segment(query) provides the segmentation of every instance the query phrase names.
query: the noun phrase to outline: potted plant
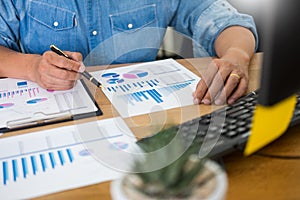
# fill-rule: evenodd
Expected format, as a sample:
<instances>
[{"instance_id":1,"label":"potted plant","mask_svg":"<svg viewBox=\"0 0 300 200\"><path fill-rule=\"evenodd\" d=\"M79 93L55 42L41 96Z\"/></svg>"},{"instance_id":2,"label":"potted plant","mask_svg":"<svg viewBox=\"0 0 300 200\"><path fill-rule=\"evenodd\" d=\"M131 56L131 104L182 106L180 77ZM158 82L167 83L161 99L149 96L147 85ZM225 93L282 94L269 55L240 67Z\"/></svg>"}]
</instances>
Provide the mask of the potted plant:
<instances>
[{"instance_id":1,"label":"potted plant","mask_svg":"<svg viewBox=\"0 0 300 200\"><path fill-rule=\"evenodd\" d=\"M225 173L216 162L210 160L205 158L200 159L197 153L200 147L193 142L188 145L184 144L178 133L178 128L175 126L161 131L155 135L149 138L140 140L138 144L145 153L144 157L135 161L132 167L132 173L128 173L120 179L116 180L111 183L111 192L113 200L154 199L207 199L212 200L223 199L226 193L227 187L227 178Z\"/></svg>"}]
</instances>

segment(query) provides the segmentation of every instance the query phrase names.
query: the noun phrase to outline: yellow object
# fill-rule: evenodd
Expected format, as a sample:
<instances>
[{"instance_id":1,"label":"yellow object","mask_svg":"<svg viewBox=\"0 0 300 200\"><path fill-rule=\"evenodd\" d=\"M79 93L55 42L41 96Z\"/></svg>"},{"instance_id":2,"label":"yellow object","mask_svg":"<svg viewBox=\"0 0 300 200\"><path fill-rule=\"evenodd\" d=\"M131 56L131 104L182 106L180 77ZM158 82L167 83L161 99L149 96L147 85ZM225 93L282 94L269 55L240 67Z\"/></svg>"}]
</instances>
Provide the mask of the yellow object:
<instances>
[{"instance_id":1,"label":"yellow object","mask_svg":"<svg viewBox=\"0 0 300 200\"><path fill-rule=\"evenodd\" d=\"M288 127L294 112L295 105L297 100L295 95L292 96L272 106L267 106L257 105L254 113L252 127L244 153L246 156L251 154L263 147L280 136L285 132Z\"/></svg>"}]
</instances>

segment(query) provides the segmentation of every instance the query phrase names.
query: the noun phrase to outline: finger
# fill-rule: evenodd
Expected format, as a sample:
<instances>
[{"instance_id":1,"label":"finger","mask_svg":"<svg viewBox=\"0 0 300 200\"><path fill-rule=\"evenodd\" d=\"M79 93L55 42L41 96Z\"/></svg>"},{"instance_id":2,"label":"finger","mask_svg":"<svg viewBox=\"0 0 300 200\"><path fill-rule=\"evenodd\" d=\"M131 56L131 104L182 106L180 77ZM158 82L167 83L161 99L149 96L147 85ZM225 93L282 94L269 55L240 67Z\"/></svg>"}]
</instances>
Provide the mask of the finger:
<instances>
[{"instance_id":1,"label":"finger","mask_svg":"<svg viewBox=\"0 0 300 200\"><path fill-rule=\"evenodd\" d=\"M53 85L46 87L47 90L60 91L65 90L69 90L73 88L75 84L75 82L69 85L61 86L63 85Z\"/></svg>"},{"instance_id":2,"label":"finger","mask_svg":"<svg viewBox=\"0 0 300 200\"><path fill-rule=\"evenodd\" d=\"M193 93L192 95L193 95L194 100L194 104L199 104L206 93L206 92L208 88L205 80L202 78L198 83L196 87L196 89Z\"/></svg>"},{"instance_id":3,"label":"finger","mask_svg":"<svg viewBox=\"0 0 300 200\"><path fill-rule=\"evenodd\" d=\"M40 80L41 80L43 87L43 88L47 89L56 90L65 90L70 89L74 86L75 82L74 80L66 80L58 79L54 77L46 75L45 75L43 76L42 76Z\"/></svg>"},{"instance_id":4,"label":"finger","mask_svg":"<svg viewBox=\"0 0 300 200\"><path fill-rule=\"evenodd\" d=\"M232 75L235 73L231 73L228 77L226 83L224 87L217 98L216 97L215 104L217 105L221 105L225 103L228 98L232 93L234 90L239 84L241 80L239 75Z\"/></svg>"},{"instance_id":5,"label":"finger","mask_svg":"<svg viewBox=\"0 0 300 200\"><path fill-rule=\"evenodd\" d=\"M80 62L81 62L83 58L81 53L77 52L63 51L74 60Z\"/></svg>"},{"instance_id":6,"label":"finger","mask_svg":"<svg viewBox=\"0 0 300 200\"><path fill-rule=\"evenodd\" d=\"M64 52L74 60L79 62L80 64L80 66L78 70L74 70L80 72L82 72L80 73L84 72L86 67L85 66L83 62L82 61L83 58L81 53L77 52L74 52L66 51Z\"/></svg>"},{"instance_id":7,"label":"finger","mask_svg":"<svg viewBox=\"0 0 300 200\"><path fill-rule=\"evenodd\" d=\"M215 101L216 98L220 93L224 87L225 82L228 76L233 69L232 70L233 66L229 62L219 59L217 59L216 62L217 64L218 62L219 70L215 75L211 84L203 99L203 103L206 104L210 104Z\"/></svg>"},{"instance_id":8,"label":"finger","mask_svg":"<svg viewBox=\"0 0 300 200\"><path fill-rule=\"evenodd\" d=\"M220 91L224 88L224 80L226 79L227 75L228 72L224 71L218 71L218 72L215 76L213 81L211 85L208 89L208 91L203 99L203 103L206 104L210 104L215 101L215 98L219 95Z\"/></svg>"},{"instance_id":9,"label":"finger","mask_svg":"<svg viewBox=\"0 0 300 200\"><path fill-rule=\"evenodd\" d=\"M218 67L215 62L212 62L208 67L208 69L202 74L202 78L201 79L197 85L195 92L193 94L194 99L194 103L198 103L201 102L204 96L207 92L207 90L211 83L215 75L218 70Z\"/></svg>"},{"instance_id":10,"label":"finger","mask_svg":"<svg viewBox=\"0 0 300 200\"><path fill-rule=\"evenodd\" d=\"M58 55L55 53L51 51L48 51L43 54L43 58L49 63L50 63L55 66L60 68L69 70L78 71L80 70L81 64L80 62L70 59L66 58L62 56Z\"/></svg>"},{"instance_id":11,"label":"finger","mask_svg":"<svg viewBox=\"0 0 300 200\"><path fill-rule=\"evenodd\" d=\"M59 68L48 63L44 63L39 69L39 73L43 75L44 74L49 76L54 77L57 79L64 80L78 80L80 78L80 74L79 74L76 72L60 68Z\"/></svg>"},{"instance_id":12,"label":"finger","mask_svg":"<svg viewBox=\"0 0 300 200\"><path fill-rule=\"evenodd\" d=\"M240 81L240 82L237 88L232 94L229 98L228 100L228 104L232 104L239 98L245 94L248 88L248 79L246 78L242 78Z\"/></svg>"}]
</instances>

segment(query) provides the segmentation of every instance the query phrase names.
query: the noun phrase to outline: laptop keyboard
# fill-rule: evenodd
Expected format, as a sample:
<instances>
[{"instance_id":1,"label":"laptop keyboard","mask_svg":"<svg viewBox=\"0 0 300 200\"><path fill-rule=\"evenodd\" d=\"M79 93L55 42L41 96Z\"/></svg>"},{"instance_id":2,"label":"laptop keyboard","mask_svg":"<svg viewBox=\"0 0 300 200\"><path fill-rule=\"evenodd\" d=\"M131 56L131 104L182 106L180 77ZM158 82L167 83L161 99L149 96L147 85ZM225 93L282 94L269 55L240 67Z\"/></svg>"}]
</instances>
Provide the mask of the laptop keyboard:
<instances>
[{"instance_id":1,"label":"laptop keyboard","mask_svg":"<svg viewBox=\"0 0 300 200\"><path fill-rule=\"evenodd\" d=\"M194 119L176 126L177 130L177 135L180 135L185 144L190 146L191 142L198 143L201 156L204 156L216 159L238 149L243 149L250 133L254 109L257 102L258 92L254 91L239 99L236 103L224 107L211 113ZM297 94L297 102L293 117L291 121L290 126L300 123L300 96ZM138 142L139 143L147 142L150 138L145 138Z\"/></svg>"}]
</instances>

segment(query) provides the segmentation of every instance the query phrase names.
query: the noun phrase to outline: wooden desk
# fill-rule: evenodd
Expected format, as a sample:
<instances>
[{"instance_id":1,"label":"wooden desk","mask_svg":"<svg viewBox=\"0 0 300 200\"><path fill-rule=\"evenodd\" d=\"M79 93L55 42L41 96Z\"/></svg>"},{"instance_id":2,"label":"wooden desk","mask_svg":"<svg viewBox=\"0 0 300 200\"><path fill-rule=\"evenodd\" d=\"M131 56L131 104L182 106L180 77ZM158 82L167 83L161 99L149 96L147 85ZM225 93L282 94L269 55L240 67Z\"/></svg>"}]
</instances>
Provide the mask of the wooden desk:
<instances>
[{"instance_id":1,"label":"wooden desk","mask_svg":"<svg viewBox=\"0 0 300 200\"><path fill-rule=\"evenodd\" d=\"M227 199L300 199L300 193L299 189L300 184L300 160L293 159L287 160L260 156L256 154L248 157L243 157L239 151L228 156L224 157L224 162L228 175L229 185ZM174 109L169 110L163 113L157 113L150 115L144 115L127 119L126 121L133 132L139 136L142 132L142 135L157 131L157 128L161 128L157 122L159 121L165 124L179 123L210 112L219 107L213 106L206 106L202 105L198 106L193 105L182 108ZM106 200L111 199L109 190L110 182L106 182L76 189L48 195L38 198L43 200L52 199L97 199ZM295 126L289 130L278 140L269 145L258 153L266 154L300 156L300 126ZM98 88L97 91L92 91L95 95L96 99L104 114L97 119L109 118L118 115L112 107L109 101ZM249 75L250 80L249 91L255 90L258 86L258 82L261 59L261 54L256 54L254 57L250 66ZM181 63L194 72L198 73L205 69L210 61L207 57L200 59L189 59L188 61L182 60ZM21 134L29 132L33 130L27 130L7 134L7 136ZM45 126L34 130L37 130L44 128L57 127L58 125ZM98 67L91 70L102 69L105 67ZM74 122L69 122L62 125L72 124Z\"/></svg>"}]
</instances>

